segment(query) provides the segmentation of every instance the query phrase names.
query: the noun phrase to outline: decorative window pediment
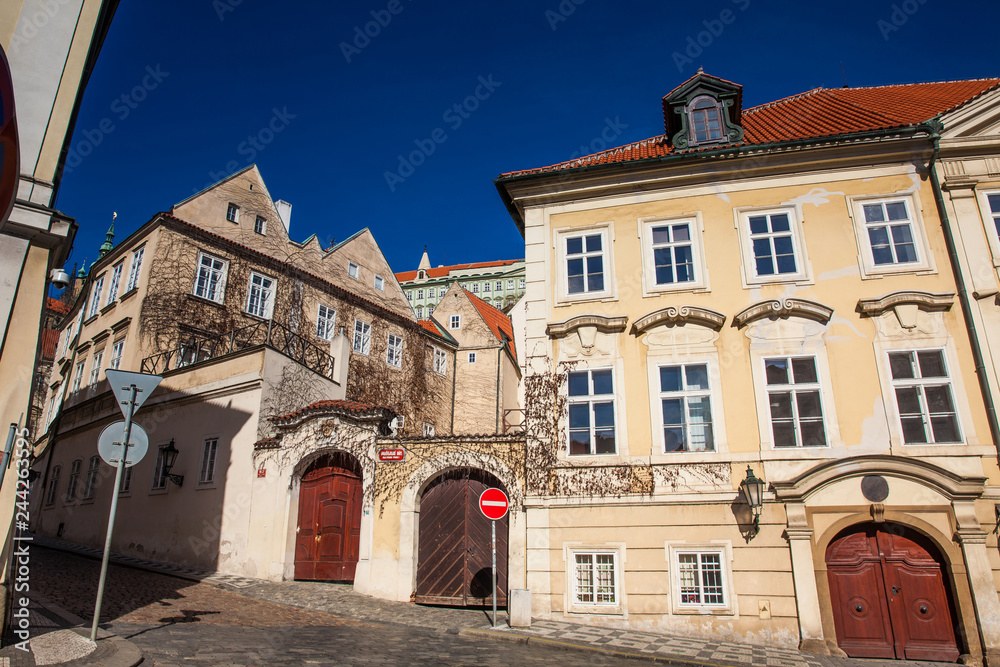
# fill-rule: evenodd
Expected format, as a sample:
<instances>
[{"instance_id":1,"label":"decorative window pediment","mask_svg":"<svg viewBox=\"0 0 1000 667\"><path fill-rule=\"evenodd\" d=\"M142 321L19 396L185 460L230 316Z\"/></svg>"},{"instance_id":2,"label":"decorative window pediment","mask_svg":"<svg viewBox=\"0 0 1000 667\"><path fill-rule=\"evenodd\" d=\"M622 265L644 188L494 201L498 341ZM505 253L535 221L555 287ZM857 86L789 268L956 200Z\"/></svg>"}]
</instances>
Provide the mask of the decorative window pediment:
<instances>
[{"instance_id":1,"label":"decorative window pediment","mask_svg":"<svg viewBox=\"0 0 1000 667\"><path fill-rule=\"evenodd\" d=\"M708 309L695 306L671 306L653 312L641 318L634 323L630 331L634 335L638 336L657 326L674 326L692 323L707 327L717 331L721 330L726 318L724 314Z\"/></svg>"},{"instance_id":2,"label":"decorative window pediment","mask_svg":"<svg viewBox=\"0 0 1000 667\"><path fill-rule=\"evenodd\" d=\"M814 320L823 324L827 324L832 316L833 309L818 302L802 299L788 298L762 301L752 305L736 314L733 319L733 327L742 328L752 322L764 318L776 319L780 318L797 317Z\"/></svg>"},{"instance_id":3,"label":"decorative window pediment","mask_svg":"<svg viewBox=\"0 0 1000 667\"><path fill-rule=\"evenodd\" d=\"M551 323L546 326L546 334L552 337L563 337L581 328L592 327L603 333L620 333L624 331L627 323L627 317L609 317L598 315L580 315L558 323Z\"/></svg>"},{"instance_id":4,"label":"decorative window pediment","mask_svg":"<svg viewBox=\"0 0 1000 667\"><path fill-rule=\"evenodd\" d=\"M919 309L927 312L944 311L949 310L952 306L955 294L951 292L945 293L937 293L914 290L899 290L874 299L862 299L858 301L857 308L858 312L869 317L882 315L889 310L901 305L914 305Z\"/></svg>"}]
</instances>

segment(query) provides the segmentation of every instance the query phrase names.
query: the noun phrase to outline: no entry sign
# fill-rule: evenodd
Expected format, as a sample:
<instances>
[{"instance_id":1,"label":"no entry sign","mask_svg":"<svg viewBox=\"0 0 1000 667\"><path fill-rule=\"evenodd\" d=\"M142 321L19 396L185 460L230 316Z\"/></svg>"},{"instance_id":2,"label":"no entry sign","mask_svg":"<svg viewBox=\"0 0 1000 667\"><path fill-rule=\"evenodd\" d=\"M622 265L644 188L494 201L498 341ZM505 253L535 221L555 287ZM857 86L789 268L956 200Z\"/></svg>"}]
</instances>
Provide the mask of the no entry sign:
<instances>
[{"instance_id":1,"label":"no entry sign","mask_svg":"<svg viewBox=\"0 0 1000 667\"><path fill-rule=\"evenodd\" d=\"M507 495L501 490L497 488L489 488L482 493L479 500L479 507L485 517L495 521L503 518L508 513L509 501Z\"/></svg>"}]
</instances>

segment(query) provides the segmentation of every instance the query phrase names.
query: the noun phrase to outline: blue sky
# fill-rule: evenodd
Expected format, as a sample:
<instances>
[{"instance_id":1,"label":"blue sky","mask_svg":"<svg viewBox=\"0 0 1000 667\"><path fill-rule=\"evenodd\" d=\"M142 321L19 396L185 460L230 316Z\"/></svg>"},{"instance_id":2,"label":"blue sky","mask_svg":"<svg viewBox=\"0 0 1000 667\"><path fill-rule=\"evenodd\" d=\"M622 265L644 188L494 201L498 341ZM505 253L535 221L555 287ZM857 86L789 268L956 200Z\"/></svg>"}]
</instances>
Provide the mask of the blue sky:
<instances>
[{"instance_id":1,"label":"blue sky","mask_svg":"<svg viewBox=\"0 0 1000 667\"><path fill-rule=\"evenodd\" d=\"M862 86L1000 76L1000 54L995 39L1000 3L930 0L768 4L762 0L612 3L605 0L511 0L505 3L433 3L410 0L267 3L262 0L174 0L168 4L122 0L85 94L56 207L77 220L80 230L68 265L95 258L114 210L118 241L160 212L228 173L256 161L273 197L292 202L291 236L299 241L315 233L325 246L369 226L395 271L414 270L425 244L435 265L523 257L523 241L491 182L499 173L545 165L663 133L660 98L702 66L706 72L743 84L745 108L818 87L843 85Z\"/></svg>"}]
</instances>

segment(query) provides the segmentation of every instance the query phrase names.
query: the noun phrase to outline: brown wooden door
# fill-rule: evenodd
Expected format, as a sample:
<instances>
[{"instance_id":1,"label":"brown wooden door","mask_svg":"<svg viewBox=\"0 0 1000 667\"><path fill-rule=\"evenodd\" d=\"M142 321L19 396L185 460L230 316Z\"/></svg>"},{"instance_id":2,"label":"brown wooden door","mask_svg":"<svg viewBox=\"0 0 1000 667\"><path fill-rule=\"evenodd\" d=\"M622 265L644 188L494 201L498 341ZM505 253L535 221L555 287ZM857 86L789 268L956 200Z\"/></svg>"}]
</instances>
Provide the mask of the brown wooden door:
<instances>
[{"instance_id":1,"label":"brown wooden door","mask_svg":"<svg viewBox=\"0 0 1000 667\"><path fill-rule=\"evenodd\" d=\"M935 548L926 538L897 524L866 524L845 531L828 546L826 556L831 597L839 647L852 657L892 658L914 660L956 661L959 656L954 629L954 615L944 583L943 569Z\"/></svg>"},{"instance_id":2,"label":"brown wooden door","mask_svg":"<svg viewBox=\"0 0 1000 667\"><path fill-rule=\"evenodd\" d=\"M362 490L361 479L354 473L338 466L326 465L312 470L303 477L300 489L298 527L295 555L295 579L331 581L353 581L359 555Z\"/></svg>"},{"instance_id":3,"label":"brown wooden door","mask_svg":"<svg viewBox=\"0 0 1000 667\"><path fill-rule=\"evenodd\" d=\"M415 601L419 603L458 606L492 605L492 575L491 522L483 516L478 507L479 496L487 488L500 485L498 481L480 471L460 470L443 475L434 480L422 496L419 523L417 581ZM497 604L506 605L508 517L496 522L497 542Z\"/></svg>"}]
</instances>

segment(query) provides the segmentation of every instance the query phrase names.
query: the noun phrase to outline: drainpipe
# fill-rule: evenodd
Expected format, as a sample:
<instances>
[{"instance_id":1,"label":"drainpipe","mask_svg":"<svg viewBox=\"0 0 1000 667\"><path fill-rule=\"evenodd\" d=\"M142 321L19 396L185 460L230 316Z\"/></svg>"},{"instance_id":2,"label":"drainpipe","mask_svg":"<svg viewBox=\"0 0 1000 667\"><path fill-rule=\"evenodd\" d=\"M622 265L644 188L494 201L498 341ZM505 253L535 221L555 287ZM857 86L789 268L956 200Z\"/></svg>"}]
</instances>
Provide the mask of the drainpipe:
<instances>
[{"instance_id":1,"label":"drainpipe","mask_svg":"<svg viewBox=\"0 0 1000 667\"><path fill-rule=\"evenodd\" d=\"M975 323L972 316L971 303L960 266L956 244L952 233L940 182L935 169L935 163L939 155L940 130L944 127L936 120L920 126L928 132L933 148L928 167L935 201L942 224L946 246L956 282L957 293L962 309L971 345L975 368L984 402L987 417L993 441L1000 456L1000 425L986 373L985 365Z\"/></svg>"},{"instance_id":2,"label":"drainpipe","mask_svg":"<svg viewBox=\"0 0 1000 667\"><path fill-rule=\"evenodd\" d=\"M496 418L495 433L500 435L501 404L500 393L501 366L502 356L504 348L504 343L502 338L501 340L501 345L497 349L496 391L496 403L495 412Z\"/></svg>"}]
</instances>

